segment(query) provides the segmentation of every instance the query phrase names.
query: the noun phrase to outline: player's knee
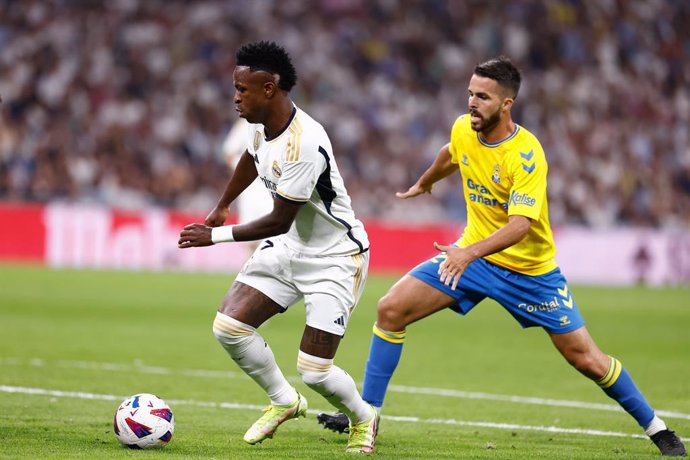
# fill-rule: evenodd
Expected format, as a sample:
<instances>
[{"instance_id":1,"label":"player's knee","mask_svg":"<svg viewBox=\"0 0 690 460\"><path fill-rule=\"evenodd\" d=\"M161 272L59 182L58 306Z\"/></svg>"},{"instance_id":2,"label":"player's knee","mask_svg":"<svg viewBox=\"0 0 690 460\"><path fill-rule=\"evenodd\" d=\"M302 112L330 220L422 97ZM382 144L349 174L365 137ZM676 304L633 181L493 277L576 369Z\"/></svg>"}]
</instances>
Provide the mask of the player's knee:
<instances>
[{"instance_id":1,"label":"player's knee","mask_svg":"<svg viewBox=\"0 0 690 460\"><path fill-rule=\"evenodd\" d=\"M213 333L221 345L225 348L234 347L250 339L255 332L254 328L218 311L213 323Z\"/></svg>"},{"instance_id":2,"label":"player's knee","mask_svg":"<svg viewBox=\"0 0 690 460\"><path fill-rule=\"evenodd\" d=\"M385 330L398 331L405 329L407 325L407 316L404 308L404 304L394 296L387 294L379 300L377 307L377 322L378 326Z\"/></svg>"},{"instance_id":3,"label":"player's knee","mask_svg":"<svg viewBox=\"0 0 690 460\"><path fill-rule=\"evenodd\" d=\"M601 366L600 366L596 356L592 353L573 353L566 356L567 361L577 370L584 375L590 378L595 379L601 378L603 374L600 370Z\"/></svg>"},{"instance_id":4,"label":"player's knee","mask_svg":"<svg viewBox=\"0 0 690 460\"><path fill-rule=\"evenodd\" d=\"M330 367L318 369L305 365L300 359L297 364L297 370L301 377L304 384L318 392L318 389L323 386L329 375L330 371Z\"/></svg>"},{"instance_id":5,"label":"player's knee","mask_svg":"<svg viewBox=\"0 0 690 460\"><path fill-rule=\"evenodd\" d=\"M309 387L315 390L322 386L327 379L330 371L309 371L302 368L298 365L298 371L301 376L303 383Z\"/></svg>"}]
</instances>

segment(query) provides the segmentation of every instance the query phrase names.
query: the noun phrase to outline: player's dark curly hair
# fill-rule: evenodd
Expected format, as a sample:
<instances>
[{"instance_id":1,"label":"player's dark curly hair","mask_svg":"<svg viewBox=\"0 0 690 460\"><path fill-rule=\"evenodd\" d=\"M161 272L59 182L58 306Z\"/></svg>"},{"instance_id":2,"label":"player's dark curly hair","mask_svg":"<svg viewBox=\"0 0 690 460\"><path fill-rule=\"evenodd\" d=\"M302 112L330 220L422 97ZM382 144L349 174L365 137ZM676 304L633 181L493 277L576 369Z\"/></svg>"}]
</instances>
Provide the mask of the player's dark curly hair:
<instances>
[{"instance_id":1,"label":"player's dark curly hair","mask_svg":"<svg viewBox=\"0 0 690 460\"><path fill-rule=\"evenodd\" d=\"M236 53L236 66L248 66L252 71L261 70L274 74L278 74L280 78L277 86L286 91L290 91L296 83L297 77L295 69L288 54L283 48L274 42L261 41L256 43L244 44Z\"/></svg>"},{"instance_id":2,"label":"player's dark curly hair","mask_svg":"<svg viewBox=\"0 0 690 460\"><path fill-rule=\"evenodd\" d=\"M474 70L474 74L483 77L492 79L496 81L503 87L509 90L512 94L513 99L517 98L521 82L521 75L519 71L510 60L510 59L504 56L500 56L477 65Z\"/></svg>"}]
</instances>

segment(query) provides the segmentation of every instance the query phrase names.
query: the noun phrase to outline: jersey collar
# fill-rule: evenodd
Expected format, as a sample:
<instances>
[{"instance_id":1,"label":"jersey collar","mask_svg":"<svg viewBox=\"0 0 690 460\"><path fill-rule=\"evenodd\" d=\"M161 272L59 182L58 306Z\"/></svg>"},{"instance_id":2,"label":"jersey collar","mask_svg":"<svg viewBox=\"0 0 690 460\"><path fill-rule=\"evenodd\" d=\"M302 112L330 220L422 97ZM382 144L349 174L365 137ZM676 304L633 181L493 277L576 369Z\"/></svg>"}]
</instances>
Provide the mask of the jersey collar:
<instances>
[{"instance_id":1,"label":"jersey collar","mask_svg":"<svg viewBox=\"0 0 690 460\"><path fill-rule=\"evenodd\" d=\"M516 136L520 129L520 127L516 122L514 131L510 135L503 139L496 142L491 143L483 140L479 132L477 132L477 138L480 143L485 146L491 148L495 148L503 143L508 141Z\"/></svg>"},{"instance_id":2,"label":"jersey collar","mask_svg":"<svg viewBox=\"0 0 690 460\"><path fill-rule=\"evenodd\" d=\"M290 116L288 121L282 129L278 131L275 135L269 137L265 135L265 127L264 130L264 136L266 141L271 141L277 138L285 132L288 128L296 115L296 106L293 105L293 110Z\"/></svg>"}]
</instances>

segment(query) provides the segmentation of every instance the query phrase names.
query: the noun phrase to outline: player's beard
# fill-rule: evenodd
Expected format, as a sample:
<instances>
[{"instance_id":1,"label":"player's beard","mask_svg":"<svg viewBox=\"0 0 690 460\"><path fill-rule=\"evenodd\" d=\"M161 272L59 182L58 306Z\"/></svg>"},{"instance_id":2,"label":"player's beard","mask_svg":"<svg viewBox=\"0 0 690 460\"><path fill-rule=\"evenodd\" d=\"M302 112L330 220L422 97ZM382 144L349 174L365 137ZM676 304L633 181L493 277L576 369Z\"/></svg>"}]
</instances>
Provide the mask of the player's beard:
<instances>
[{"instance_id":1,"label":"player's beard","mask_svg":"<svg viewBox=\"0 0 690 460\"><path fill-rule=\"evenodd\" d=\"M499 108L492 114L487 117L485 117L476 111L472 113L481 117L481 123L477 126L471 125L472 129L485 135L494 130L500 121L501 108Z\"/></svg>"}]
</instances>

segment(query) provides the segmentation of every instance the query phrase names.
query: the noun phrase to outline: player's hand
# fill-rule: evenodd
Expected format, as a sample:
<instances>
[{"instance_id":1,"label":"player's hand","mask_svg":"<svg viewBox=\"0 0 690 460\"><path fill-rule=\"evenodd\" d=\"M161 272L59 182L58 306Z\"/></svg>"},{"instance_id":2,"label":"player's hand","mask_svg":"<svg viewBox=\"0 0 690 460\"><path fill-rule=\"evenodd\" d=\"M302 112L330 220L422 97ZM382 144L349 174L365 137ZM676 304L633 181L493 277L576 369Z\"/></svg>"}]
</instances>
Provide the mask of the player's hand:
<instances>
[{"instance_id":1,"label":"player's hand","mask_svg":"<svg viewBox=\"0 0 690 460\"><path fill-rule=\"evenodd\" d=\"M405 192L397 192L396 195L398 198L405 199L417 196L426 193L431 193L431 187L422 187L417 183L412 186Z\"/></svg>"},{"instance_id":2,"label":"player's hand","mask_svg":"<svg viewBox=\"0 0 690 460\"><path fill-rule=\"evenodd\" d=\"M223 226L226 220L229 215L229 209L226 207L222 207L218 206L209 213L204 222L206 226L212 227L216 227Z\"/></svg>"},{"instance_id":3,"label":"player's hand","mask_svg":"<svg viewBox=\"0 0 690 460\"><path fill-rule=\"evenodd\" d=\"M440 281L448 287L450 284L452 290L456 289L461 276L468 264L474 260L473 256L465 249L454 246L444 245L440 245L434 241L434 247L439 251L446 253L446 257L443 262L439 265L438 273L440 276Z\"/></svg>"},{"instance_id":4,"label":"player's hand","mask_svg":"<svg viewBox=\"0 0 690 460\"><path fill-rule=\"evenodd\" d=\"M211 235L212 231L211 227L203 224L196 223L185 226L181 233L178 242L178 248L200 247L213 245Z\"/></svg>"}]
</instances>

